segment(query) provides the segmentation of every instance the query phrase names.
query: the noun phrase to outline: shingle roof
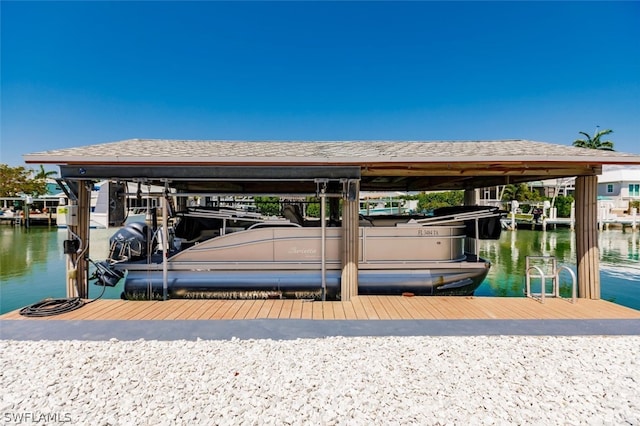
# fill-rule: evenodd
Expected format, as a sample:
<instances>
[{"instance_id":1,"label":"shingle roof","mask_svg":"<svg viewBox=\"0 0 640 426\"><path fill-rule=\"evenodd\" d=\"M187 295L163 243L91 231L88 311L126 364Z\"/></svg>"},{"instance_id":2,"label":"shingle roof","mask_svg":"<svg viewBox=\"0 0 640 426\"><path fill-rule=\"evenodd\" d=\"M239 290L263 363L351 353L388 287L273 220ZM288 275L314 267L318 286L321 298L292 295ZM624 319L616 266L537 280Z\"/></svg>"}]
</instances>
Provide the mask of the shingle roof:
<instances>
[{"instance_id":1,"label":"shingle roof","mask_svg":"<svg viewBox=\"0 0 640 426\"><path fill-rule=\"evenodd\" d=\"M25 155L26 163L57 164L61 166L61 176L71 179L142 179L148 182L172 181L187 191L217 190L262 193L275 190L274 181L279 181L279 192L313 191L315 178L360 178L361 189L375 191L401 190L452 189L489 186L571 176L599 174L605 164L640 164L640 155L596 150L524 140L476 141L219 141L130 139L123 141L53 150ZM297 181L295 186L285 181Z\"/></svg>"},{"instance_id":2,"label":"shingle roof","mask_svg":"<svg viewBox=\"0 0 640 426\"><path fill-rule=\"evenodd\" d=\"M523 140L471 141L219 141L140 139L132 139L122 141L40 152L24 155L27 163L47 163L52 164L96 162L105 164L112 163L207 163L318 163L337 164L371 162L399 162L496 161L596 161L604 164L627 163L640 164L640 155L580 148L569 146Z\"/></svg>"}]
</instances>

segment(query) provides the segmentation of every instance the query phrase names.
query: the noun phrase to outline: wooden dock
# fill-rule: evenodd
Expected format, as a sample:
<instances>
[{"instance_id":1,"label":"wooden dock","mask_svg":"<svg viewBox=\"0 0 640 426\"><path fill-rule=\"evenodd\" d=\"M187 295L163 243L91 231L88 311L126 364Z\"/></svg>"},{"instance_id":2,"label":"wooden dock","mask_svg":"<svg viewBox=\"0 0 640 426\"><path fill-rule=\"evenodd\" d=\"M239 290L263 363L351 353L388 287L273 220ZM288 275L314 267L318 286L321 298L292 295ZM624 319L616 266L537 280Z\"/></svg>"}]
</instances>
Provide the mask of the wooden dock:
<instances>
[{"instance_id":1,"label":"wooden dock","mask_svg":"<svg viewBox=\"0 0 640 426\"><path fill-rule=\"evenodd\" d=\"M27 318L20 315L18 309L0 316L1 320L236 320L259 319L369 320L441 320L464 319L500 319L509 320L532 319L640 319L640 311L625 307L603 300L579 299L575 305L561 299L547 298L544 304L530 298L479 297L413 297L391 296L358 296L347 302L331 302L271 299L267 300L203 300L179 299L164 301L129 301L113 299L102 299L88 304L74 311L55 316L36 318Z\"/></svg>"},{"instance_id":2,"label":"wooden dock","mask_svg":"<svg viewBox=\"0 0 640 426\"><path fill-rule=\"evenodd\" d=\"M24 216L19 215L11 216L0 215L0 224L4 224L16 226L56 226L57 220L57 215L54 213L30 213L26 219Z\"/></svg>"}]
</instances>

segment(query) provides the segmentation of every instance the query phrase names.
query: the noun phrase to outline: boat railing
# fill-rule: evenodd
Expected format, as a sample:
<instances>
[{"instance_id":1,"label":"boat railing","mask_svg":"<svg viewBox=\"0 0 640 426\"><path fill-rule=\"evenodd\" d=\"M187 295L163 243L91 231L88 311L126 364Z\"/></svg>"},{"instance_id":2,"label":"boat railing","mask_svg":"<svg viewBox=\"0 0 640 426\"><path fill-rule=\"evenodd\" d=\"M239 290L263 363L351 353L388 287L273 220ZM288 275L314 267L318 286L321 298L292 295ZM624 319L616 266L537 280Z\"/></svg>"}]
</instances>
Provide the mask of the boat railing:
<instances>
[{"instance_id":1,"label":"boat railing","mask_svg":"<svg viewBox=\"0 0 640 426\"><path fill-rule=\"evenodd\" d=\"M264 221L266 217L258 213L240 210L224 209L209 210L207 209L191 208L186 211L178 213L178 216L209 218L228 219L257 221Z\"/></svg>"},{"instance_id":2,"label":"boat railing","mask_svg":"<svg viewBox=\"0 0 640 426\"><path fill-rule=\"evenodd\" d=\"M200 242L215 237L220 236L239 231L254 229L258 226L283 226L294 225L288 219L275 216L265 216L259 213L240 210L228 209L223 208L214 210L199 208L190 208L186 211L178 213L178 216L182 217L212 219L216 219L221 221L221 226L215 230L211 229L201 231L201 234L190 240L185 240L185 242L190 243ZM242 224L239 226L233 226L238 223Z\"/></svg>"},{"instance_id":3,"label":"boat railing","mask_svg":"<svg viewBox=\"0 0 640 426\"><path fill-rule=\"evenodd\" d=\"M504 212L497 210L492 210L482 209L484 210L471 211L427 217L420 219L416 219L416 222L425 225L443 225L452 224L458 222L463 222L471 220L478 220L488 218L496 218L504 216Z\"/></svg>"},{"instance_id":4,"label":"boat railing","mask_svg":"<svg viewBox=\"0 0 640 426\"><path fill-rule=\"evenodd\" d=\"M291 222L286 219L277 219L273 220L272 219L268 220L263 221L265 222L260 222L253 224L247 228L248 230L260 228L271 227L302 227L302 225L295 223Z\"/></svg>"}]
</instances>

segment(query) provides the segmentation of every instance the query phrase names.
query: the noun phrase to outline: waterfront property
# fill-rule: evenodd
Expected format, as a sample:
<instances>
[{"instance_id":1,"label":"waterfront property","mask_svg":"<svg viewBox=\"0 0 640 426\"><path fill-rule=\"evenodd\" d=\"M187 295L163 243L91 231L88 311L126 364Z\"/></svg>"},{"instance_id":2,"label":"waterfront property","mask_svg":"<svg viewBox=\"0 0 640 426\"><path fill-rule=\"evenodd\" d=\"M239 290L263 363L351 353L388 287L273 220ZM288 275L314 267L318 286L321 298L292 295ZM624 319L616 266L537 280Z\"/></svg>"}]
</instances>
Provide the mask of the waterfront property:
<instances>
[{"instance_id":1,"label":"waterfront property","mask_svg":"<svg viewBox=\"0 0 640 426\"><path fill-rule=\"evenodd\" d=\"M519 203L506 203L502 201L502 196L506 186L487 187L480 190L480 204L485 205L497 206L510 210L509 218L503 221L506 229L513 229L519 225L534 229L546 229L558 226L565 226L574 229L576 223L575 212L575 204L571 208L571 214L567 217L559 217L556 209L553 204L554 197L571 195L575 194L575 177L531 181L526 185L544 196L552 199L551 203L542 201ZM614 227L630 227L635 231L640 221L639 209L640 205L640 168L633 166L608 166L598 175L597 206L597 221L599 229ZM538 211L538 216L532 213Z\"/></svg>"},{"instance_id":2,"label":"waterfront property","mask_svg":"<svg viewBox=\"0 0 640 426\"><path fill-rule=\"evenodd\" d=\"M106 178L160 185L178 203L190 194L233 194L314 195L330 205L341 203L340 244L341 248L340 300L347 301L359 294L358 280L360 267L359 222L359 191L408 191L464 189L466 205L477 205L476 188L550 178L576 176L576 235L579 297L595 299L600 298L596 218L596 178L605 164L640 164L640 156L613 152L597 152L593 150L528 141L427 142L368 141L323 142L262 142L132 140L25 155L27 163L60 164L61 176L75 188L78 211L78 224L71 227L68 245L69 273L68 294L85 297L87 293L88 262L84 257L81 243L88 240L88 182ZM163 219L167 219L176 206L170 205L171 197L163 198ZM162 241L169 241L167 223L162 223ZM164 256L163 271L168 271L171 259ZM471 243L466 252L475 252ZM163 273L165 282L170 278Z\"/></svg>"},{"instance_id":3,"label":"waterfront property","mask_svg":"<svg viewBox=\"0 0 640 426\"><path fill-rule=\"evenodd\" d=\"M598 180L598 199L602 202L608 202L610 209L616 209L618 214L630 213L631 209L630 206L632 202L640 203L640 168L618 168L604 171Z\"/></svg>"}]
</instances>

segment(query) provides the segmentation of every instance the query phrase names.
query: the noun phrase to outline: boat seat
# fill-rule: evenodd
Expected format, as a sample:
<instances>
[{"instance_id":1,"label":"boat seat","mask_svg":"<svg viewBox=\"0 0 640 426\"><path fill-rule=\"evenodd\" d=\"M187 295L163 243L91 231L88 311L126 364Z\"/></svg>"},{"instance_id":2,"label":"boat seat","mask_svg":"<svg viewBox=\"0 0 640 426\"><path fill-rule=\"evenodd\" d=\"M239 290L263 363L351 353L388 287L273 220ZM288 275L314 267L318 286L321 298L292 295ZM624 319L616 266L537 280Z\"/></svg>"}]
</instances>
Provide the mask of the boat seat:
<instances>
[{"instance_id":1,"label":"boat seat","mask_svg":"<svg viewBox=\"0 0 640 426\"><path fill-rule=\"evenodd\" d=\"M186 240L183 242L188 243L196 243L200 242L216 237L220 235L220 231L216 229L207 229L200 231L200 233L194 238L190 240Z\"/></svg>"},{"instance_id":2,"label":"boat seat","mask_svg":"<svg viewBox=\"0 0 640 426\"><path fill-rule=\"evenodd\" d=\"M374 225L371 219L368 218L361 214L359 214L359 226L362 227L373 227Z\"/></svg>"},{"instance_id":3,"label":"boat seat","mask_svg":"<svg viewBox=\"0 0 640 426\"><path fill-rule=\"evenodd\" d=\"M283 216L291 222L299 225L302 226L304 225L304 220L302 216L298 210L292 205L285 205L283 208Z\"/></svg>"}]
</instances>

